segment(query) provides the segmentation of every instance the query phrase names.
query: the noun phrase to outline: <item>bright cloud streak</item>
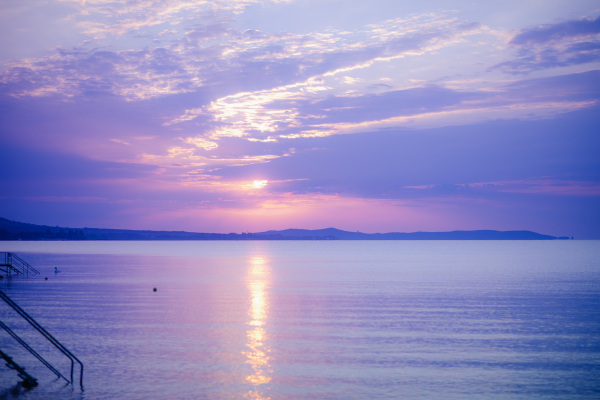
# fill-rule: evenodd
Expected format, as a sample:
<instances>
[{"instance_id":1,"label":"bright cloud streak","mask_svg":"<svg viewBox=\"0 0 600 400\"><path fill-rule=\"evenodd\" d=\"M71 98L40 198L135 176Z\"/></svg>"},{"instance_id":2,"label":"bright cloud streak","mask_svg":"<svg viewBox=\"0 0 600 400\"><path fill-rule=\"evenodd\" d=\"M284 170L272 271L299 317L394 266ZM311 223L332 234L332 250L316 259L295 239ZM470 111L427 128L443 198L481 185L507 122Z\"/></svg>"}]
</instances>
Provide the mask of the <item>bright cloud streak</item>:
<instances>
[{"instance_id":1,"label":"bright cloud streak","mask_svg":"<svg viewBox=\"0 0 600 400\"><path fill-rule=\"evenodd\" d=\"M359 123L340 123L315 125L317 131L308 131L305 136L304 131L296 136L283 136L287 138L308 137L315 137L315 132L319 132L319 136L327 136L332 134L353 133L397 127L422 128L428 128L457 125L461 125L500 119L526 118L547 118L555 116L557 112L564 113L590 107L598 103L595 101L582 102L562 103L557 102L514 104L502 106L463 108L404 116L394 117L376 121L363 121Z\"/></svg>"}]
</instances>

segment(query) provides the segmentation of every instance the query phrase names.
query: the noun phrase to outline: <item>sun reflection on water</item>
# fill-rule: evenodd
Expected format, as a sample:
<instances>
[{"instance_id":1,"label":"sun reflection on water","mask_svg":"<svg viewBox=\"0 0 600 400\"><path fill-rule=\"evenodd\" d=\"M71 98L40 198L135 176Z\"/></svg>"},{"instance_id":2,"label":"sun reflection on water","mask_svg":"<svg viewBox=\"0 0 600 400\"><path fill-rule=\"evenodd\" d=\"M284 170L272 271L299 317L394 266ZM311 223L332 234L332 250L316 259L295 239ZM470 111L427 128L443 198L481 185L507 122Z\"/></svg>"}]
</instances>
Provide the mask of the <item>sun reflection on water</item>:
<instances>
[{"instance_id":1,"label":"sun reflection on water","mask_svg":"<svg viewBox=\"0 0 600 400\"><path fill-rule=\"evenodd\" d=\"M248 350L244 352L246 359L246 363L252 367L253 374L247 376L246 380L254 386L254 390L249 391L246 395L247 398L258 400L270 400L262 395L258 389L260 385L266 384L271 381L269 361L270 363L269 349L267 343L267 333L264 328L266 324L268 315L268 300L266 290L270 283L270 269L264 257L256 256L251 258L247 273L246 283L250 293L251 302L249 312L250 321L247 323L250 327L247 332L247 345Z\"/></svg>"}]
</instances>

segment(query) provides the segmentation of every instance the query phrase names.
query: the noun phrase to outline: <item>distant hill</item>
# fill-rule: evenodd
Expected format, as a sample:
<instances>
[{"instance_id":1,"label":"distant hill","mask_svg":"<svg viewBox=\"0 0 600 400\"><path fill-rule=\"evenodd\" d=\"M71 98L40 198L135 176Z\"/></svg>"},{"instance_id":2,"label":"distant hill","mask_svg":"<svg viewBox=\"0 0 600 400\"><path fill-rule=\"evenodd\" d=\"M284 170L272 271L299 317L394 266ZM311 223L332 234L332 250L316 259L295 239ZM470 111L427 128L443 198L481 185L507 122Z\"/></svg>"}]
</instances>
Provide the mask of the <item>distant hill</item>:
<instances>
[{"instance_id":1,"label":"distant hill","mask_svg":"<svg viewBox=\"0 0 600 400\"><path fill-rule=\"evenodd\" d=\"M86 228L78 229L54 226L38 225L13 221L0 217L0 240L545 240L568 239L567 237L556 237L529 231L506 231L486 230L466 231L398 233L400 232L370 234L366 233L345 231L334 228L312 230L298 229L274 230L255 233L231 233L227 234L211 233L199 233L179 231L156 231Z\"/></svg>"},{"instance_id":2,"label":"distant hill","mask_svg":"<svg viewBox=\"0 0 600 400\"><path fill-rule=\"evenodd\" d=\"M544 240L567 239L566 237L560 238L529 231L506 231L486 230L464 231L438 232L424 232L402 233L397 232L385 233L376 233L372 234L357 232L350 232L332 228L316 230L290 229L278 231L269 231L257 233L259 235L266 235L279 237L288 239L339 240Z\"/></svg>"},{"instance_id":3,"label":"distant hill","mask_svg":"<svg viewBox=\"0 0 600 400\"><path fill-rule=\"evenodd\" d=\"M0 218L0 240L230 240L243 235L233 234L195 233L179 231L160 231L138 230L104 229L92 228L71 228L54 226L38 225L13 221L4 218Z\"/></svg>"}]
</instances>

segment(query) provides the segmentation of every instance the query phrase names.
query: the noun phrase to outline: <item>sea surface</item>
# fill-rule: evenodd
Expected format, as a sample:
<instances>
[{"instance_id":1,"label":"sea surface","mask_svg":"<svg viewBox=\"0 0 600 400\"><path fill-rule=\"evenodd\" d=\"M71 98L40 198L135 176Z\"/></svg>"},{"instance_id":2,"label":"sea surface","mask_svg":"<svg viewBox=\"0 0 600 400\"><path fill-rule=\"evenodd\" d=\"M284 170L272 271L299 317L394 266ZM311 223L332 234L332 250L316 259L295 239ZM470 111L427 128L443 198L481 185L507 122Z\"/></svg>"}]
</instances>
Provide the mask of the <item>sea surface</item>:
<instances>
[{"instance_id":1,"label":"sea surface","mask_svg":"<svg viewBox=\"0 0 600 400\"><path fill-rule=\"evenodd\" d=\"M0 399L260 399L283 400L344 399L600 399L600 241L115 241L83 242L0 242L0 251L15 252L42 273L34 276L0 280L0 288L84 363L83 392L78 385L79 369L75 367L75 385L66 385L0 329L0 348L40 381L38 387L14 397L11 391L19 381L16 373L0 364ZM70 363L0 300L0 318L68 378Z\"/></svg>"}]
</instances>

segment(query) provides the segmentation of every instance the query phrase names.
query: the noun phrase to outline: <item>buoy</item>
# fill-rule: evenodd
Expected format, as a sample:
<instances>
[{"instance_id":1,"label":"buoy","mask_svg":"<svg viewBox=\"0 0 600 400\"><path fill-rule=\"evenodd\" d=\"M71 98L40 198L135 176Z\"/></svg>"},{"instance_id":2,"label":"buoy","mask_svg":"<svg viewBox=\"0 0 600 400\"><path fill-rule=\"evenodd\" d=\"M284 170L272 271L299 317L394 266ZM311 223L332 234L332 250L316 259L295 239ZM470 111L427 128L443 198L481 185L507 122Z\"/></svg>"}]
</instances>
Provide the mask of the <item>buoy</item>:
<instances>
[{"instance_id":1,"label":"buoy","mask_svg":"<svg viewBox=\"0 0 600 400\"><path fill-rule=\"evenodd\" d=\"M46 282L48 279L48 277L45 277Z\"/></svg>"},{"instance_id":2,"label":"buoy","mask_svg":"<svg viewBox=\"0 0 600 400\"><path fill-rule=\"evenodd\" d=\"M157 288L155 286L153 289L153 292L157 292Z\"/></svg>"}]
</instances>

